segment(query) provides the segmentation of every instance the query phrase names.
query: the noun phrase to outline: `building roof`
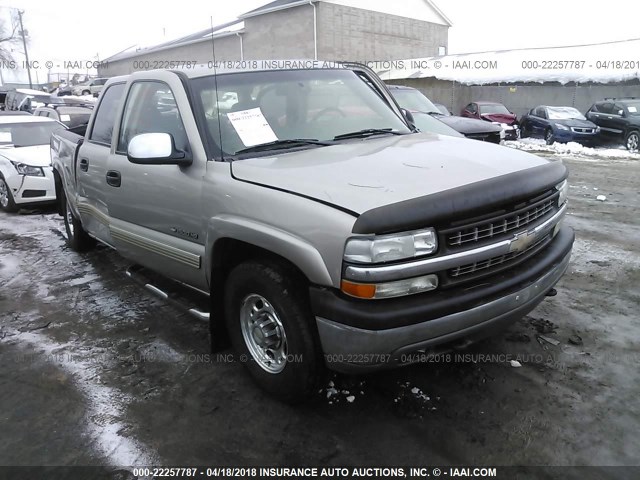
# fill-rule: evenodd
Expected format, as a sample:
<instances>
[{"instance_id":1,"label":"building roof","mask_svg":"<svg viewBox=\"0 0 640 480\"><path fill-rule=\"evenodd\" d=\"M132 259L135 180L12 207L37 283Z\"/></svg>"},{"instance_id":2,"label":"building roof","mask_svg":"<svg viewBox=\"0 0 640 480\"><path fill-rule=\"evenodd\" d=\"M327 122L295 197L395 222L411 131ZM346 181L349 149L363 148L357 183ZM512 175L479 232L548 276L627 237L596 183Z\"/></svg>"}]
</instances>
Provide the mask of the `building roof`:
<instances>
[{"instance_id":1,"label":"building roof","mask_svg":"<svg viewBox=\"0 0 640 480\"><path fill-rule=\"evenodd\" d=\"M307 5L311 2L316 3L322 0L275 0L271 2L243 14L238 17L244 19L277 11L304 5ZM448 26L452 26L452 22L432 0L423 0L427 5L431 7L434 11ZM362 1L362 9L371 9L376 10L372 6L374 2L370 1L366 2ZM384 0L384 2L388 2L388 0ZM340 3L339 1L334 3ZM349 2L351 5L353 2Z\"/></svg>"},{"instance_id":2,"label":"building roof","mask_svg":"<svg viewBox=\"0 0 640 480\"><path fill-rule=\"evenodd\" d=\"M469 85L479 85L496 83L537 82L581 83L592 82L604 83L640 80L640 64L629 60L637 57L637 53L640 49L640 38L634 39L595 44L494 51L399 60L390 68L375 68L376 72L385 80L393 80L417 78L432 78L455 81Z\"/></svg>"},{"instance_id":3,"label":"building roof","mask_svg":"<svg viewBox=\"0 0 640 480\"><path fill-rule=\"evenodd\" d=\"M165 50L194 43L200 42L244 32L244 21L237 19L232 21L221 24L212 28L210 27L182 37L152 46L142 48L136 45L115 54L101 61L108 62L121 60L134 57L141 55Z\"/></svg>"}]
</instances>

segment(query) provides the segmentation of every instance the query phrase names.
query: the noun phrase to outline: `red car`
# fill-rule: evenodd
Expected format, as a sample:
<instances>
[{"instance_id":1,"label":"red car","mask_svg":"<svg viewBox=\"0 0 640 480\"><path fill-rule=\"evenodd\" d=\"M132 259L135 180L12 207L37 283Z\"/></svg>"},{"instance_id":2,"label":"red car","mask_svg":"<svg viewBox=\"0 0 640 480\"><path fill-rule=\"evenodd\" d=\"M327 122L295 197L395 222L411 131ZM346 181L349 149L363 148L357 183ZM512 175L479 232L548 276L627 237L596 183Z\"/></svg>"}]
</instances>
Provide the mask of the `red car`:
<instances>
[{"instance_id":1,"label":"red car","mask_svg":"<svg viewBox=\"0 0 640 480\"><path fill-rule=\"evenodd\" d=\"M517 118L515 114L511 112L502 104L494 102L485 102L479 101L470 103L462 109L461 116L483 120L502 125L505 130L505 140L514 140L519 138L519 128L517 124Z\"/></svg>"}]
</instances>

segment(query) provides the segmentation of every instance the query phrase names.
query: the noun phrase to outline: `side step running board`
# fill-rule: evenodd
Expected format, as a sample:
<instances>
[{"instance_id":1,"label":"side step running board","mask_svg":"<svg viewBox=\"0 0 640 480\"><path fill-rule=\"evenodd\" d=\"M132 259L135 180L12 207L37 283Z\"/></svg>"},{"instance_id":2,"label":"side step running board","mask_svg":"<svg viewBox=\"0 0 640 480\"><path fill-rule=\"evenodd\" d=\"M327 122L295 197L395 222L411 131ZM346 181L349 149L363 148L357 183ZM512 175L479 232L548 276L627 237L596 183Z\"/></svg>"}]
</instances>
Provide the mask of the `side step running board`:
<instances>
[{"instance_id":1,"label":"side step running board","mask_svg":"<svg viewBox=\"0 0 640 480\"><path fill-rule=\"evenodd\" d=\"M188 286L182 283L171 280L161 276L139 265L133 265L126 269L126 275L139 284L160 298L168 302L180 310L185 311L197 319L208 322L210 318L209 309L209 297L206 293Z\"/></svg>"}]
</instances>

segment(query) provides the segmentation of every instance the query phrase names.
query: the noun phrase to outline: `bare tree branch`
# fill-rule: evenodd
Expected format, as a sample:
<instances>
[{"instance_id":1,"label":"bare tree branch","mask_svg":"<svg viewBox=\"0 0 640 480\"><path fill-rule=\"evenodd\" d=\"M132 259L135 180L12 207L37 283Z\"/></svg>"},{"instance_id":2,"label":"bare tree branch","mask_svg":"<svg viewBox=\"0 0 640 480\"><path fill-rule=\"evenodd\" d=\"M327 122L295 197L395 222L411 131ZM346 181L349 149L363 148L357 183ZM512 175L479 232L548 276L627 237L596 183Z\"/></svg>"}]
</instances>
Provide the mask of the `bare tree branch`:
<instances>
[{"instance_id":1,"label":"bare tree branch","mask_svg":"<svg viewBox=\"0 0 640 480\"><path fill-rule=\"evenodd\" d=\"M8 62L14 60L11 47L20 40L19 22L17 10L13 10L11 14L11 28L8 28L5 20L0 20L0 61Z\"/></svg>"}]
</instances>

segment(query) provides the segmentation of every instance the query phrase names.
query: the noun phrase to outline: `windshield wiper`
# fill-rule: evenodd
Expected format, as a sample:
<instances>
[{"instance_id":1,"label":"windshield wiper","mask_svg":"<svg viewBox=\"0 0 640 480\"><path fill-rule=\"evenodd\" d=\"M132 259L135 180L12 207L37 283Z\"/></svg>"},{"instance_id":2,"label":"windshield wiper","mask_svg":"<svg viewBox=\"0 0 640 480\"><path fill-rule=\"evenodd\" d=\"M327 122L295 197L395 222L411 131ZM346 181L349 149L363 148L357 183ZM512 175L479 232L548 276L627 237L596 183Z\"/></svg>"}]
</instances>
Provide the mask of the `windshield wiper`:
<instances>
[{"instance_id":1,"label":"windshield wiper","mask_svg":"<svg viewBox=\"0 0 640 480\"><path fill-rule=\"evenodd\" d=\"M278 140L245 148L235 152L235 155L256 152L273 150L306 145L312 145L329 146L335 144L332 142L320 141L316 139L304 139L288 139Z\"/></svg>"},{"instance_id":2,"label":"windshield wiper","mask_svg":"<svg viewBox=\"0 0 640 480\"><path fill-rule=\"evenodd\" d=\"M337 140L353 138L365 138L373 135L384 134L402 135L405 133L394 131L390 128L378 129L372 128L370 129L365 129L353 132L338 135L334 137L334 140Z\"/></svg>"}]
</instances>

